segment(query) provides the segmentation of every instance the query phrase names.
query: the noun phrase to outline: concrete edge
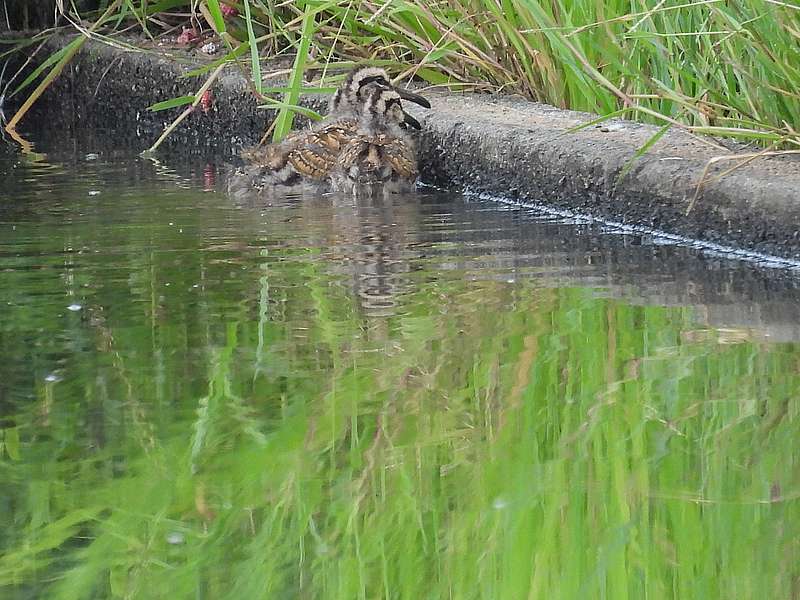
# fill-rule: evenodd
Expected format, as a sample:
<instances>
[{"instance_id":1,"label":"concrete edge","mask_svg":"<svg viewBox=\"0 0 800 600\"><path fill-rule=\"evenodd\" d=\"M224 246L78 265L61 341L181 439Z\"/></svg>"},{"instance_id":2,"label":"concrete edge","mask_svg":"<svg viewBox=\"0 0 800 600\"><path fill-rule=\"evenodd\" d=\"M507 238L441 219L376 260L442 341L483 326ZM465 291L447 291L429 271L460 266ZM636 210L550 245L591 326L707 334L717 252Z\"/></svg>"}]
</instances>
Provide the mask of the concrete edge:
<instances>
[{"instance_id":1,"label":"concrete edge","mask_svg":"<svg viewBox=\"0 0 800 600\"><path fill-rule=\"evenodd\" d=\"M800 259L800 162L796 157L761 158L720 178L735 162L721 160L707 171L709 179L690 214L686 212L708 163L725 152L681 131L669 131L644 156L631 163L638 149L658 131L656 127L614 120L570 134L567 130L597 117L501 96L440 93L427 94L434 106L428 111L414 107L411 111L425 126L418 142L422 180L444 188L457 188L547 205L633 226L641 226L700 240L792 259ZM190 68L187 63L210 60L171 50L172 56L127 52L97 43L88 43L27 117L63 122L76 136L85 128L112 128L118 141L144 150L181 109L152 113L146 107L165 99L193 92L199 80L181 77ZM166 147L227 157L258 139L275 112L258 108L242 74L231 68L215 83L213 108L205 114L198 110L170 137ZM302 104L322 110L326 98L312 95Z\"/></svg>"}]
</instances>

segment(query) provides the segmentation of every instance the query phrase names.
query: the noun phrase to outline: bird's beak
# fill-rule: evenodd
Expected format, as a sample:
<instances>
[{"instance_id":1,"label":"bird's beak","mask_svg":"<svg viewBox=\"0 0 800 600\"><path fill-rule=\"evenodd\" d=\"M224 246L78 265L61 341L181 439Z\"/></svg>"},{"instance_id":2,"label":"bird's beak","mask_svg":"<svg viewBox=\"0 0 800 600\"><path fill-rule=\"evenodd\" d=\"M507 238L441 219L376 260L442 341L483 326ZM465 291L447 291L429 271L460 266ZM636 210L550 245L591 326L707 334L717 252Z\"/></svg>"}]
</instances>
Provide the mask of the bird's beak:
<instances>
[{"instance_id":1,"label":"bird's beak","mask_svg":"<svg viewBox=\"0 0 800 600\"><path fill-rule=\"evenodd\" d=\"M392 88L402 99L407 100L414 103L419 105L425 108L431 108L430 102L424 97L404 89L396 88Z\"/></svg>"},{"instance_id":2,"label":"bird's beak","mask_svg":"<svg viewBox=\"0 0 800 600\"><path fill-rule=\"evenodd\" d=\"M411 127L417 130L421 130L421 124L413 117L404 111L404 120L403 122L406 126Z\"/></svg>"}]
</instances>

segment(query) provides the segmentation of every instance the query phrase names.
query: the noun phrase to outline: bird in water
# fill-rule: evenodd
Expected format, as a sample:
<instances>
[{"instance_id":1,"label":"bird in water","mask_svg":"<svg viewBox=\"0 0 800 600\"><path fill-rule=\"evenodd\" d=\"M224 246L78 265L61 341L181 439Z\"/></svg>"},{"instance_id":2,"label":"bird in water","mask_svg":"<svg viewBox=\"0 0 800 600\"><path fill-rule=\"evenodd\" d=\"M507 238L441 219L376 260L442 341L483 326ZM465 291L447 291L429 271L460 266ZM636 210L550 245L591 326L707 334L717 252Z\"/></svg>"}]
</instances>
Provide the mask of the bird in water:
<instances>
[{"instance_id":1,"label":"bird in water","mask_svg":"<svg viewBox=\"0 0 800 600\"><path fill-rule=\"evenodd\" d=\"M316 191L324 190L331 181L331 174L337 166L339 154L365 127L365 121L376 117L374 110L368 115L364 112L368 100L375 91L392 92L397 98L397 105L404 116L401 121L402 125L420 129L420 124L403 110L399 100L404 99L429 109L430 105L427 99L412 92L395 88L391 84L384 69L374 67L360 67L353 70L331 98L328 117L311 130L292 133L280 143L244 150L242 156L248 164L244 171L250 184L256 187L265 186Z\"/></svg>"},{"instance_id":2,"label":"bird in water","mask_svg":"<svg viewBox=\"0 0 800 600\"><path fill-rule=\"evenodd\" d=\"M394 90L377 87L370 90L362 108L358 128L338 155L336 164L331 171L331 182L334 190L348 192L359 195L380 189L384 192L400 192L412 188L418 173L415 146L407 128L421 129L420 123L403 110L400 95Z\"/></svg>"}]
</instances>

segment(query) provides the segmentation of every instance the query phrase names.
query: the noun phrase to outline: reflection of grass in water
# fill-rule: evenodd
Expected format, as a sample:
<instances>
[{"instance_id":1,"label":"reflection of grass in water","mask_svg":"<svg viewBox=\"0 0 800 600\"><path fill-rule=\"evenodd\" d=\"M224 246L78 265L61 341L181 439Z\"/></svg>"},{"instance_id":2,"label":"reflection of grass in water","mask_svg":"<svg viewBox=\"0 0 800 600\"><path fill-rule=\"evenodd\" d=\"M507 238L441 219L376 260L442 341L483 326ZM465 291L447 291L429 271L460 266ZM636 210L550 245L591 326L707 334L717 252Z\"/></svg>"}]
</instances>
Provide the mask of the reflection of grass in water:
<instances>
[{"instance_id":1,"label":"reflection of grass in water","mask_svg":"<svg viewBox=\"0 0 800 600\"><path fill-rule=\"evenodd\" d=\"M293 260L264 266L259 322L244 304L218 327L213 317L179 327L158 314L155 300L146 327L115 327L112 319L94 327L94 346L109 351L84 360L81 378L67 393L83 401L64 402L57 386L18 419L19 457L3 456L3 546L0 585L48 598L123 597L286 598L465 598L662 598L791 597L799 538L793 441L796 437L797 353L749 342L726 346L681 341L681 331L693 326L690 311L598 300L582 289L544 290L486 282L439 281L422 286L403 300L408 310L386 320L363 320L347 291L316 262L294 249ZM214 316L213 297L199 302L197 309Z\"/></svg>"}]
</instances>

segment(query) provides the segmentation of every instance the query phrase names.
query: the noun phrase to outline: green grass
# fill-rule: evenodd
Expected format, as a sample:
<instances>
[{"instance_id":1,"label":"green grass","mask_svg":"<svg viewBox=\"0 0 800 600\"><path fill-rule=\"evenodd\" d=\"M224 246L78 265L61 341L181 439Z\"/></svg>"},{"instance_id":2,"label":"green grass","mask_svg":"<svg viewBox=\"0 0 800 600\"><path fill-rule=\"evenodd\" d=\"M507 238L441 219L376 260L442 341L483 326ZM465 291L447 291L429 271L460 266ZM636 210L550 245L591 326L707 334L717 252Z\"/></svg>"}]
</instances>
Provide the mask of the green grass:
<instances>
[{"instance_id":1,"label":"green grass","mask_svg":"<svg viewBox=\"0 0 800 600\"><path fill-rule=\"evenodd\" d=\"M250 70L257 82L260 71L258 56L297 52L289 101L306 71L327 72L332 62L369 61L386 65L402 76L416 75L433 84L467 85L519 94L560 107L610 114L624 108L630 116L652 122L673 123L699 133L736 138L759 145L800 146L800 92L800 6L775 0L724 1L720 0L666 0L658 3L582 0L537 2L529 0L448 0L434 3L405 0L353 2L346 0L276 4L262 0L226 3L239 9L240 15L224 23L216 0L207 4L214 28L250 44ZM125 4L140 23L158 17L158 23L179 23L168 13L189 8L189 2ZM284 132L291 108L283 107L277 131ZM147 31L158 33L152 22Z\"/></svg>"}]
</instances>

